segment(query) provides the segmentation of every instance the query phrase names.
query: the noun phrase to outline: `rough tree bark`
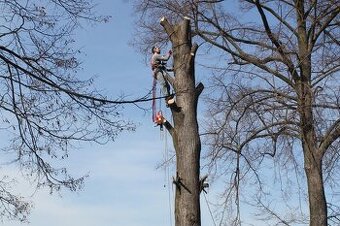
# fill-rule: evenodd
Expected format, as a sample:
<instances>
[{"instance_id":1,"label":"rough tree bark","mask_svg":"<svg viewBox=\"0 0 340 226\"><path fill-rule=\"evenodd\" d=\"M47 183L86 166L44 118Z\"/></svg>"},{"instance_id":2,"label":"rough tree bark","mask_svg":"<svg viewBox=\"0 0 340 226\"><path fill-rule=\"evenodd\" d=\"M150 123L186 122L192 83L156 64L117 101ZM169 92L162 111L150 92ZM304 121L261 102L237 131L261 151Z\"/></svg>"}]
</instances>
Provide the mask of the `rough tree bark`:
<instances>
[{"instance_id":1,"label":"rough tree bark","mask_svg":"<svg viewBox=\"0 0 340 226\"><path fill-rule=\"evenodd\" d=\"M309 198L310 220L310 226L327 226L327 205L325 193L324 188L324 184L322 168L322 159L324 155L324 151L318 148L317 145L315 127L312 125L315 121L313 117L312 106L311 108L313 99L311 96L311 90L307 82L302 81L301 83L298 82L300 88L298 93L300 102L299 107L301 130L302 142L304 157L304 166L307 179L307 185ZM304 71L305 67L302 65L302 78L304 78Z\"/></svg>"},{"instance_id":2,"label":"rough tree bark","mask_svg":"<svg viewBox=\"0 0 340 226\"><path fill-rule=\"evenodd\" d=\"M300 1L296 1L295 5L297 12L297 21L298 27L297 31L298 35L298 54L301 59L305 59L300 62L300 76L295 76L296 91L298 96L298 108L300 119L301 136L304 158L304 166L307 179L307 185L309 198L310 220L310 226L328 226L327 217L327 205L324 186L322 167L322 160L325 152L322 150L317 148L317 136L314 124L315 122L313 112L313 100L311 84L312 73L311 56L309 50L308 35L306 21L303 15L307 12L304 8L304 1Z\"/></svg>"},{"instance_id":3,"label":"rough tree bark","mask_svg":"<svg viewBox=\"0 0 340 226\"><path fill-rule=\"evenodd\" d=\"M201 83L195 87L195 76L194 63L195 55L198 45L192 44L191 33L190 20L186 19L175 25L170 24L167 19L162 18L160 22L168 35L171 42L174 55L174 68L175 78L171 82L176 94L176 105L171 106L172 114L174 125L166 121L165 125L172 137L176 154L176 178L173 180L176 186L175 207L175 226L201 226L200 211L200 183L199 176L201 143L198 130L197 115L197 106L198 98L204 87Z\"/></svg>"}]
</instances>

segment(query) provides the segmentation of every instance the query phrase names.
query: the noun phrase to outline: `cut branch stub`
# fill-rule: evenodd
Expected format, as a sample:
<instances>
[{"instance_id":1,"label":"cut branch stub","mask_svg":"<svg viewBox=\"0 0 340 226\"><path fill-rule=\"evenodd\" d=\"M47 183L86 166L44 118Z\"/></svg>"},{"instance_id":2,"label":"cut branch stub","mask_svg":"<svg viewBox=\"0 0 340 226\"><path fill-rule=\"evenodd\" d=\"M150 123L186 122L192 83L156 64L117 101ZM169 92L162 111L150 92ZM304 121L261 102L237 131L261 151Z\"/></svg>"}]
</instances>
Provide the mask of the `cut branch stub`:
<instances>
[{"instance_id":1,"label":"cut branch stub","mask_svg":"<svg viewBox=\"0 0 340 226\"><path fill-rule=\"evenodd\" d=\"M173 27L165 17L162 17L160 21L160 23L163 27L165 30L167 34L170 39L171 43L173 40L173 36L175 33L175 31Z\"/></svg>"}]
</instances>

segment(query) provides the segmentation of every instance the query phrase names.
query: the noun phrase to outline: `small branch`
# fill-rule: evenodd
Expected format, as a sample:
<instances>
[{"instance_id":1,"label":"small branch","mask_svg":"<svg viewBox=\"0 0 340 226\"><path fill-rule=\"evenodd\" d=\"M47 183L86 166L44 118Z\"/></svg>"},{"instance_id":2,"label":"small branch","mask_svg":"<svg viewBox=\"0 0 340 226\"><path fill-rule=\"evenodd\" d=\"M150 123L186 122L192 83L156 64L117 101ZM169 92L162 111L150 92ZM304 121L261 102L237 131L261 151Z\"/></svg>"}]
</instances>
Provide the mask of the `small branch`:
<instances>
[{"instance_id":1,"label":"small branch","mask_svg":"<svg viewBox=\"0 0 340 226\"><path fill-rule=\"evenodd\" d=\"M277 36L273 34L271 29L270 27L270 23L269 23L265 14L262 7L263 7L259 1L260 0L254 0L255 4L262 20L263 25L265 29L266 33L268 37L271 41L276 47L278 52L282 58L284 63L285 63L289 70L289 71L294 78L296 80L297 80L299 76L295 69L293 62L289 59L285 53L284 48L285 50L284 46Z\"/></svg>"},{"instance_id":2,"label":"small branch","mask_svg":"<svg viewBox=\"0 0 340 226\"><path fill-rule=\"evenodd\" d=\"M192 193L188 187L182 182L182 178L180 177L179 176L177 172L176 178L173 178L173 182L176 186L176 188L180 191L181 191L181 187L183 187L188 193L192 194Z\"/></svg>"},{"instance_id":3,"label":"small branch","mask_svg":"<svg viewBox=\"0 0 340 226\"><path fill-rule=\"evenodd\" d=\"M312 39L313 45L313 47L322 33L323 32L327 35L331 34L325 29L330 25L330 23L337 17L335 16L339 15L339 11L340 11L339 7L335 9L329 12L328 11L328 16L323 24L319 24L319 21L317 21L317 22L320 27L319 31L314 34L313 35Z\"/></svg>"},{"instance_id":4,"label":"small branch","mask_svg":"<svg viewBox=\"0 0 340 226\"><path fill-rule=\"evenodd\" d=\"M202 92L204 88L204 86L201 82L196 86L195 90L197 98Z\"/></svg>"},{"instance_id":5,"label":"small branch","mask_svg":"<svg viewBox=\"0 0 340 226\"><path fill-rule=\"evenodd\" d=\"M194 43L191 48L190 55L190 61L192 61L195 57L198 47L198 44L196 43Z\"/></svg>"},{"instance_id":6,"label":"small branch","mask_svg":"<svg viewBox=\"0 0 340 226\"><path fill-rule=\"evenodd\" d=\"M206 182L206 181L208 177L208 175L205 175L204 177L200 179L200 194L202 191L207 194L207 191L204 189L207 188L209 187L209 183Z\"/></svg>"},{"instance_id":7,"label":"small branch","mask_svg":"<svg viewBox=\"0 0 340 226\"><path fill-rule=\"evenodd\" d=\"M164 117L163 124L170 134L172 137L174 133L174 129L170 122L168 122Z\"/></svg>"},{"instance_id":8,"label":"small branch","mask_svg":"<svg viewBox=\"0 0 340 226\"><path fill-rule=\"evenodd\" d=\"M338 119L328 130L320 143L320 144L319 148L322 153L323 155L329 147L333 142L339 138L340 134L340 119Z\"/></svg>"}]
</instances>

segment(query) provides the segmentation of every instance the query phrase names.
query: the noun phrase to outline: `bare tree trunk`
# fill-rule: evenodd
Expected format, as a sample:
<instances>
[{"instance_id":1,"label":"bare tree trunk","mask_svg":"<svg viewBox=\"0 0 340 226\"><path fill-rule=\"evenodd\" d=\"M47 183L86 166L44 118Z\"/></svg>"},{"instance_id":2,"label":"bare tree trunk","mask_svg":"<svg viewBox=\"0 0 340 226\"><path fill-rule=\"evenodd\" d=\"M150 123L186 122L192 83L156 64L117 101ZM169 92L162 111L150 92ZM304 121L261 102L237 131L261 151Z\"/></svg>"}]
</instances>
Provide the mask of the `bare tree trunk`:
<instances>
[{"instance_id":1,"label":"bare tree trunk","mask_svg":"<svg viewBox=\"0 0 340 226\"><path fill-rule=\"evenodd\" d=\"M177 168L176 177L174 181L176 186L175 209L175 226L201 226L200 211L200 182L199 177L201 144L198 130L197 115L197 105L198 97L203 89L202 83L195 87L194 62L195 54L198 46L196 44L192 45L190 22L187 18L180 23L172 26L165 18L162 18L161 23L168 35L172 44L174 56L174 66L175 78L172 84L176 94L176 105L171 107L174 123L173 127L168 121L165 125L172 136L174 145L176 152Z\"/></svg>"},{"instance_id":2,"label":"bare tree trunk","mask_svg":"<svg viewBox=\"0 0 340 226\"><path fill-rule=\"evenodd\" d=\"M311 106L312 100L309 94L311 92L302 92L304 97L301 102L301 113L302 142L304 157L304 166L307 179L308 192L309 198L310 220L310 226L327 226L327 206L324 188L322 165L323 152L317 148L317 144L315 130L313 125L314 123ZM301 87L307 87L305 85Z\"/></svg>"},{"instance_id":3,"label":"bare tree trunk","mask_svg":"<svg viewBox=\"0 0 340 226\"><path fill-rule=\"evenodd\" d=\"M326 200L323 183L322 170L322 163L321 159L314 159L315 156L311 154L305 154L305 171L307 176L308 190L309 198L310 220L310 226L327 226L327 209Z\"/></svg>"},{"instance_id":4,"label":"bare tree trunk","mask_svg":"<svg viewBox=\"0 0 340 226\"><path fill-rule=\"evenodd\" d=\"M311 56L308 39L307 26L305 16L306 11L304 7L304 0L297 0L295 3L297 13L298 51L299 58L303 60L300 61L300 78L297 80L298 88L297 92L299 96L300 125L302 138L302 145L304 156L304 166L306 174L309 198L310 220L310 226L327 226L327 205L324 187L322 167L322 162L324 151L320 150L317 145L317 136L315 130L312 103L313 105L313 94L311 78L311 73L312 65Z\"/></svg>"}]
</instances>

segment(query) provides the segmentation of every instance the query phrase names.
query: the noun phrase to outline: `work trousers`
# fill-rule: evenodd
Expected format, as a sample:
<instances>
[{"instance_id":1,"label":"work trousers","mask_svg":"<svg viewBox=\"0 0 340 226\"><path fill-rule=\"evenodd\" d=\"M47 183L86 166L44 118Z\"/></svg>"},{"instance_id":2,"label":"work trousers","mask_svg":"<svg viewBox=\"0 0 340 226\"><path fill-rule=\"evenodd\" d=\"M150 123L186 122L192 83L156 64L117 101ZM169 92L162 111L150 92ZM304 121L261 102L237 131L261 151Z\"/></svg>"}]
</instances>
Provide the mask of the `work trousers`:
<instances>
[{"instance_id":1,"label":"work trousers","mask_svg":"<svg viewBox=\"0 0 340 226\"><path fill-rule=\"evenodd\" d=\"M166 80L166 76L171 76L165 71L167 70L159 69L155 69L158 71L155 71L155 77L159 84L161 88L162 92L164 96L169 96L170 94L170 87L168 81Z\"/></svg>"}]
</instances>

